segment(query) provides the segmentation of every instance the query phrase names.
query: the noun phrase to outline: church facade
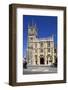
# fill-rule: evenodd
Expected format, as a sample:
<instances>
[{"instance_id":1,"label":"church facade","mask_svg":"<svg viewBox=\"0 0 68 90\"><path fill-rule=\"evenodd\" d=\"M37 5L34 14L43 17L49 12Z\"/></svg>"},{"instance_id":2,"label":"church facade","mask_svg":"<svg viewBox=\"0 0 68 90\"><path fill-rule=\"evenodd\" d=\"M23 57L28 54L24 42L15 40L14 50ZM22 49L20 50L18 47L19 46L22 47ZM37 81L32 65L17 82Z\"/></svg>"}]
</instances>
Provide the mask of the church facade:
<instances>
[{"instance_id":1,"label":"church facade","mask_svg":"<svg viewBox=\"0 0 68 90\"><path fill-rule=\"evenodd\" d=\"M27 47L27 63L31 65L53 65L51 64L55 63L55 59L54 46L54 40L53 36L50 36L46 38L47 37L43 38L39 38L38 36L38 32L36 31L38 31L36 25L30 25L32 26L28 26L28 34Z\"/></svg>"}]
</instances>

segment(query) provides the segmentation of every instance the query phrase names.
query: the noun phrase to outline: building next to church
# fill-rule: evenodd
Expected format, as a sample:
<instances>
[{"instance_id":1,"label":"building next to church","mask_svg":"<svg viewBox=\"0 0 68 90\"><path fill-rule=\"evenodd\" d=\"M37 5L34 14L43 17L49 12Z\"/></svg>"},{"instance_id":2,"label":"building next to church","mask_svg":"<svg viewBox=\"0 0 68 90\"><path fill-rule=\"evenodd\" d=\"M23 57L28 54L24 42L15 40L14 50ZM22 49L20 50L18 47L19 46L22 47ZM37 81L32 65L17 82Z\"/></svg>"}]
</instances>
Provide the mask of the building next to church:
<instances>
[{"instance_id":1,"label":"building next to church","mask_svg":"<svg viewBox=\"0 0 68 90\"><path fill-rule=\"evenodd\" d=\"M36 25L30 25L32 26L28 26L28 34L27 47L27 63L31 65L53 65L51 64L55 63L55 59L54 46L54 40L53 35L46 38L47 37L43 38L38 38L38 34Z\"/></svg>"}]
</instances>

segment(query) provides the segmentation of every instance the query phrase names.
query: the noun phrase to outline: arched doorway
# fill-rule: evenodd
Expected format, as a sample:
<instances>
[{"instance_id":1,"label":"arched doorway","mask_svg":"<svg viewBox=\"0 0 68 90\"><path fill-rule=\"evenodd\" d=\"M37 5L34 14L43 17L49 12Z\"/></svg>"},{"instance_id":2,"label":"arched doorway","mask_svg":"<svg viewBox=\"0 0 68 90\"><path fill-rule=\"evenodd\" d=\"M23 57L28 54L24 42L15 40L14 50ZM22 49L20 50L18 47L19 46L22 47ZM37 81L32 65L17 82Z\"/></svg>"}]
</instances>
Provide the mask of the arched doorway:
<instances>
[{"instance_id":1,"label":"arched doorway","mask_svg":"<svg viewBox=\"0 0 68 90\"><path fill-rule=\"evenodd\" d=\"M53 59L51 55L47 55L47 64L50 65L52 64L52 59Z\"/></svg>"},{"instance_id":2,"label":"arched doorway","mask_svg":"<svg viewBox=\"0 0 68 90\"><path fill-rule=\"evenodd\" d=\"M40 64L44 64L44 58L42 57L40 57Z\"/></svg>"}]
</instances>

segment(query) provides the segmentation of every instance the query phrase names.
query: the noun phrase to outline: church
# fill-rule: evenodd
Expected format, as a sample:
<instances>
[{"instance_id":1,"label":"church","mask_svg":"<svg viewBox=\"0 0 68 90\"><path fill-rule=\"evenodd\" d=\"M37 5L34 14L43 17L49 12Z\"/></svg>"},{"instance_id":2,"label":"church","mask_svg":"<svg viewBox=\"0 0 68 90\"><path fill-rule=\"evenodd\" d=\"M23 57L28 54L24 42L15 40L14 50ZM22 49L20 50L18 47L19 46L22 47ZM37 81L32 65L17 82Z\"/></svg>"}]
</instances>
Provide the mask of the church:
<instances>
[{"instance_id":1,"label":"church","mask_svg":"<svg viewBox=\"0 0 68 90\"><path fill-rule=\"evenodd\" d=\"M54 45L54 39L53 35L48 37L40 38L38 36L38 30L36 26L36 24L34 25L28 25L28 33L27 46L27 59L26 57L27 61L27 64L32 65L53 65L51 64L55 63L55 55L54 48L55 50Z\"/></svg>"}]
</instances>

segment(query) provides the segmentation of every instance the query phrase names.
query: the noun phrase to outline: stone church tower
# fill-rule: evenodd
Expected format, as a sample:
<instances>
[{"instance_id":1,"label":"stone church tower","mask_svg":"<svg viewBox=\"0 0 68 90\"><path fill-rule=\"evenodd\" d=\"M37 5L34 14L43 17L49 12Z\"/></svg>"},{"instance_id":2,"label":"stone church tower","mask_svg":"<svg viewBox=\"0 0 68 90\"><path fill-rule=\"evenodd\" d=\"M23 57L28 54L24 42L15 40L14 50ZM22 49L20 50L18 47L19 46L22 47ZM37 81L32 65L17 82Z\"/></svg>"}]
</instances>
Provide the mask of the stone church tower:
<instances>
[{"instance_id":1,"label":"stone church tower","mask_svg":"<svg viewBox=\"0 0 68 90\"><path fill-rule=\"evenodd\" d=\"M36 25L32 25L34 24L30 25L32 26L28 25L28 39L27 44L28 42L27 47L27 63L31 65L51 65L55 62L54 55L54 41L53 36L46 38L38 38L37 28Z\"/></svg>"},{"instance_id":2,"label":"stone church tower","mask_svg":"<svg viewBox=\"0 0 68 90\"><path fill-rule=\"evenodd\" d=\"M37 38L37 35L36 28L37 30L36 25L31 24L33 25L31 26L28 25L28 63L31 64L33 63L33 51L34 45L33 45Z\"/></svg>"}]
</instances>

